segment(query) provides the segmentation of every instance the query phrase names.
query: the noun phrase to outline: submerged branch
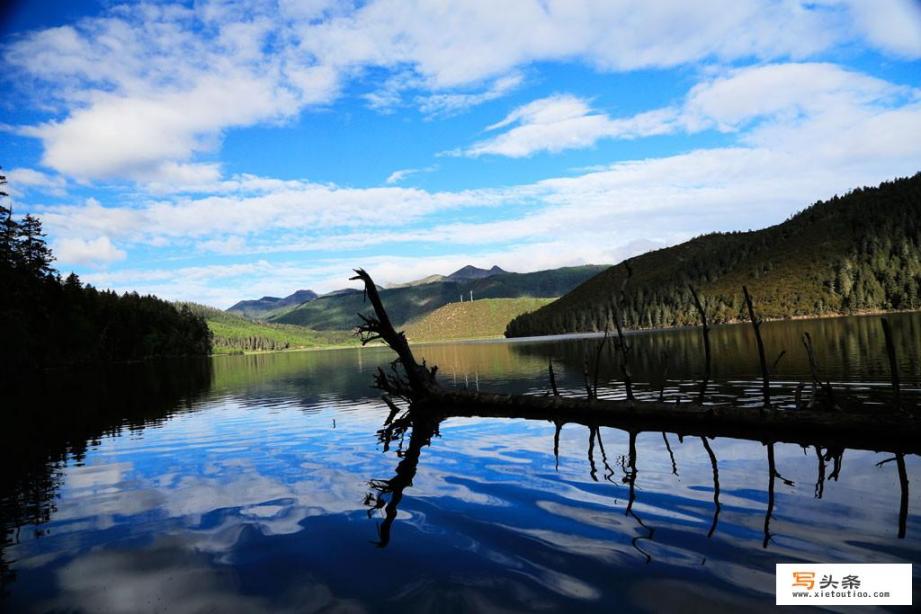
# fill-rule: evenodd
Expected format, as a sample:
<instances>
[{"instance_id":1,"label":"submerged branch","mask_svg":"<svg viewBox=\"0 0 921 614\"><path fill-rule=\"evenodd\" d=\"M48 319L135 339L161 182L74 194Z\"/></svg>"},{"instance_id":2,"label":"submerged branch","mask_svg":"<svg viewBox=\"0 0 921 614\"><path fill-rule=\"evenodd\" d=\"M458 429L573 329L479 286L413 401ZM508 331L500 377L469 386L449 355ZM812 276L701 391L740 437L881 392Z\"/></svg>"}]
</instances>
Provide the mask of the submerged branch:
<instances>
[{"instance_id":1,"label":"submerged branch","mask_svg":"<svg viewBox=\"0 0 921 614\"><path fill-rule=\"evenodd\" d=\"M756 340L757 347L762 377L762 388L764 401L764 405L762 411L770 408L770 395L769 374L765 356L765 351L763 341L760 332L761 320L757 318L754 309L752 299L747 289L747 287L743 286L743 292L745 301Z\"/></svg>"}]
</instances>

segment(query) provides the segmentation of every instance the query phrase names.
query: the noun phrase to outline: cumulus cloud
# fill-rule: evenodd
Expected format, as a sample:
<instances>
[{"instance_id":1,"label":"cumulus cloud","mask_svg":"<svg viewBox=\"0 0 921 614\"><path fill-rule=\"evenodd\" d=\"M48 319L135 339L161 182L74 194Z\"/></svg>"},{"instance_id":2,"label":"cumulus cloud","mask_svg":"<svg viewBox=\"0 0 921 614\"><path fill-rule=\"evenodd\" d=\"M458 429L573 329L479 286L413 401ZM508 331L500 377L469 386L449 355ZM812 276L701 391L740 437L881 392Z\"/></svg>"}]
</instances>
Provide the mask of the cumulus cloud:
<instances>
[{"instance_id":1,"label":"cumulus cloud","mask_svg":"<svg viewBox=\"0 0 921 614\"><path fill-rule=\"evenodd\" d=\"M736 136L730 145L660 157L598 165L575 174L497 188L436 192L404 187L357 188L244 175L214 182L204 194L170 193L125 207L105 206L92 199L77 205L52 205L38 208L43 221L55 238L74 240L72 253L107 252L106 244L86 247L103 236L126 247L141 245L176 253L208 251L252 259L248 262L157 270L96 271L84 278L99 286L132 289L226 306L240 298L234 287L248 287L253 294L274 294L306 285L322 291L340 287L356 263L374 270L383 283L399 282L475 262L523 271L587 262L615 262L626 254L625 245L669 245L706 231L757 228L778 222L812 202L852 188L915 173L921 166L921 145L914 136L921 121L921 97L918 92L828 64L782 64L740 69L706 78L645 128L633 117L621 122L593 110L587 101L563 95L525 105L489 127L506 136L523 126L551 126L600 115L605 122L631 125L636 132L719 130ZM406 250L438 245L438 253L422 259L404 257ZM395 184L413 168L392 173L390 181Z\"/></svg>"},{"instance_id":2,"label":"cumulus cloud","mask_svg":"<svg viewBox=\"0 0 921 614\"><path fill-rule=\"evenodd\" d=\"M305 109L334 102L348 82L372 67L392 71L390 85L368 97L382 109L397 103L407 89L418 92L414 99L426 115L447 115L504 95L520 85L520 70L532 63L577 61L604 72L673 67L704 61L728 62L806 57L859 40L897 58L921 58L919 8L906 1L801 4L793 1L725 0L705 3L688 12L685 2L626 3L523 0L466 3L448 8L437 3L378 0L365 3L297 2L273 2L113 5L102 15L68 25L27 33L3 47L4 66L56 116L38 124L18 127L19 132L42 140L45 165L73 178L175 183L214 180L220 169L198 158L217 149L225 130L253 124L290 121ZM588 113L570 120L579 147L597 130L644 130L641 126L606 127L603 115ZM520 135L538 133L537 127L522 125ZM508 143L502 151L520 152Z\"/></svg>"},{"instance_id":3,"label":"cumulus cloud","mask_svg":"<svg viewBox=\"0 0 921 614\"><path fill-rule=\"evenodd\" d=\"M908 59L921 59L921 3L909 0L850 0L848 4L853 16L853 27L874 46L893 56Z\"/></svg>"},{"instance_id":4,"label":"cumulus cloud","mask_svg":"<svg viewBox=\"0 0 921 614\"><path fill-rule=\"evenodd\" d=\"M63 238L54 243L53 251L58 261L65 264L78 265L103 265L122 260L126 257L126 253L115 246L107 236L101 236L93 240L85 240L78 238Z\"/></svg>"},{"instance_id":5,"label":"cumulus cloud","mask_svg":"<svg viewBox=\"0 0 921 614\"><path fill-rule=\"evenodd\" d=\"M30 168L14 168L5 173L8 180L7 191L14 196L20 196L29 191L38 191L57 196L63 196L66 192L67 181L63 176L49 174Z\"/></svg>"}]
</instances>

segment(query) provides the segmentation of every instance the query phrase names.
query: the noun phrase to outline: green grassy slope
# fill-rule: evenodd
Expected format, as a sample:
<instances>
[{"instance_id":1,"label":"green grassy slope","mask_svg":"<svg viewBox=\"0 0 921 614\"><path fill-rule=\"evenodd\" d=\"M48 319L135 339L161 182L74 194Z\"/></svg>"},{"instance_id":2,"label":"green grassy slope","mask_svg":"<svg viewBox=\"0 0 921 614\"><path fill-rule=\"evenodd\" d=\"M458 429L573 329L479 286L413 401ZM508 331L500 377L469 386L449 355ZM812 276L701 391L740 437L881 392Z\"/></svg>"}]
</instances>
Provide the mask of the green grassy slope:
<instances>
[{"instance_id":1,"label":"green grassy slope","mask_svg":"<svg viewBox=\"0 0 921 614\"><path fill-rule=\"evenodd\" d=\"M921 172L912 177L852 191L845 196L814 204L781 224L757 231L705 235L679 245L638 256L599 274L544 308L512 320L506 332L507 336L520 336L603 330L610 321L610 300L620 288L629 268L633 270L625 290L624 319L629 328L697 324L697 318L687 285L691 282L705 298L711 320L717 323L744 319L741 287L748 286L761 317L780 318L870 310L911 309L921 307Z\"/></svg>"},{"instance_id":2,"label":"green grassy slope","mask_svg":"<svg viewBox=\"0 0 921 614\"><path fill-rule=\"evenodd\" d=\"M596 265L586 265L524 274L504 273L482 279L459 281L446 281L401 288L381 289L381 296L392 320L399 325L420 317L444 305L458 301L461 294L467 299L471 290L475 299L536 297L549 298L562 295L607 267ZM279 323L296 324L318 330L348 330L356 325L358 313L370 313L370 307L364 300L361 292L341 295L322 297L301 306L294 310L271 320Z\"/></svg>"},{"instance_id":3,"label":"green grassy slope","mask_svg":"<svg viewBox=\"0 0 921 614\"><path fill-rule=\"evenodd\" d=\"M187 304L193 311L202 315L213 334L213 352L217 354L245 351L262 351L315 348L333 346L358 345L357 338L349 331L317 331L295 325L256 322L237 315L209 307L195 304Z\"/></svg>"},{"instance_id":4,"label":"green grassy slope","mask_svg":"<svg viewBox=\"0 0 921 614\"><path fill-rule=\"evenodd\" d=\"M549 298L500 298L450 303L406 324L405 333L410 341L420 341L495 337L502 336L509 321L521 314L540 308L553 300Z\"/></svg>"}]
</instances>

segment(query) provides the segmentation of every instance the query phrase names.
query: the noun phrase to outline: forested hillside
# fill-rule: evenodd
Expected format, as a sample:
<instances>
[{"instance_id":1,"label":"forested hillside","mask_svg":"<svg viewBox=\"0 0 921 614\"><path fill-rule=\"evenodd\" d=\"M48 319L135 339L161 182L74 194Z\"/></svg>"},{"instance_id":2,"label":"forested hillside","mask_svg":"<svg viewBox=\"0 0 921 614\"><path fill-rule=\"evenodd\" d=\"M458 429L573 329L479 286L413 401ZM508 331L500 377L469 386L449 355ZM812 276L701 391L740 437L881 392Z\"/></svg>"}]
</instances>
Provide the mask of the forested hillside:
<instances>
[{"instance_id":1,"label":"forested hillside","mask_svg":"<svg viewBox=\"0 0 921 614\"><path fill-rule=\"evenodd\" d=\"M124 361L166 356L205 355L210 352L210 334L203 318L155 297L128 293L122 295L85 286L72 274L64 279L51 267L52 255L44 240L40 220L30 215L16 220L7 204L7 193L0 192L0 324L4 339L0 346L0 372L5 376L45 367L99 361ZM0 190L7 181L0 175Z\"/></svg>"},{"instance_id":2,"label":"forested hillside","mask_svg":"<svg viewBox=\"0 0 921 614\"><path fill-rule=\"evenodd\" d=\"M709 234L672 247L634 257L595 276L556 301L536 311L515 318L507 327L506 336L524 336L602 330L611 323L611 302L632 270L625 287L622 313L627 328L678 326L699 322L687 284L693 284L704 298L709 316L714 323L743 319L742 285L747 285L763 318L782 318L873 310L913 309L921 307L921 172L911 177L884 183L875 188L858 188L843 196L815 204L778 225L757 231Z\"/></svg>"},{"instance_id":3,"label":"forested hillside","mask_svg":"<svg viewBox=\"0 0 921 614\"><path fill-rule=\"evenodd\" d=\"M244 317L215 308L191 303L180 304L204 318L213 336L213 350L215 354L284 350L351 345L358 345L358 338L350 331L315 331L301 326L251 321Z\"/></svg>"},{"instance_id":4,"label":"forested hillside","mask_svg":"<svg viewBox=\"0 0 921 614\"><path fill-rule=\"evenodd\" d=\"M607 267L596 265L586 265L522 274L504 272L477 279L465 279L454 281L446 279L433 283L386 289L381 289L381 296L394 323L400 326L449 303L469 300L471 291L474 299L495 298L551 298L561 296ZM341 294L322 296L278 317L269 319L274 322L300 325L319 330L351 330L358 321L356 313L370 313L370 307L364 300L361 291Z\"/></svg>"}]
</instances>

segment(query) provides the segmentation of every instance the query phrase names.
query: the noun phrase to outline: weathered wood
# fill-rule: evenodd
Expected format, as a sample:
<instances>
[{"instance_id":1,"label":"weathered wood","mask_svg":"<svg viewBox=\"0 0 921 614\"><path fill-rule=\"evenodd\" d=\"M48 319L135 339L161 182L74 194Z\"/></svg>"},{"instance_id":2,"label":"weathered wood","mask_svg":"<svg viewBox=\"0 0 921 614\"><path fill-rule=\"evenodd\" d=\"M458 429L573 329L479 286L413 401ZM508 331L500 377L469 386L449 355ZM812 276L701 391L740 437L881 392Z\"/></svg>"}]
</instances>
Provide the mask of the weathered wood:
<instances>
[{"instance_id":1,"label":"weathered wood","mask_svg":"<svg viewBox=\"0 0 921 614\"><path fill-rule=\"evenodd\" d=\"M386 392L407 398L407 393L417 398L422 397L438 388L434 377L438 366L428 369L424 363L420 366L415 359L403 332L396 331L384 307L375 283L367 272L362 269L355 269L356 276L349 279L363 281L365 297L369 299L376 314L371 317L358 314L363 322L357 329L363 345L380 338L398 355L398 361L402 364L406 382L402 381L402 377L394 367L395 374L389 377L382 369L378 370L377 385Z\"/></svg>"},{"instance_id":2,"label":"weathered wood","mask_svg":"<svg viewBox=\"0 0 921 614\"><path fill-rule=\"evenodd\" d=\"M711 373L711 349L709 335L709 327L705 309L696 291L693 286L689 284L688 287L690 291L701 321L701 329L704 346L705 364L704 375L701 384L699 398L699 402L702 404L705 398L706 389L710 379Z\"/></svg>"},{"instance_id":3,"label":"weathered wood","mask_svg":"<svg viewBox=\"0 0 921 614\"><path fill-rule=\"evenodd\" d=\"M762 386L764 402L763 410L770 408L770 394L769 375L766 362L764 344L760 332L761 320L756 317L751 297L747 289L747 287L743 286L743 293L756 339L759 361L762 374Z\"/></svg>"},{"instance_id":4,"label":"weathered wood","mask_svg":"<svg viewBox=\"0 0 921 614\"><path fill-rule=\"evenodd\" d=\"M891 384L893 389L895 406L901 410L901 404L900 383L899 370L895 351L895 347L888 318L881 318L881 324L883 329L890 371Z\"/></svg>"},{"instance_id":5,"label":"weathered wood","mask_svg":"<svg viewBox=\"0 0 921 614\"><path fill-rule=\"evenodd\" d=\"M592 393L592 398L598 399L599 374L600 370L601 357L603 349L608 340L609 330L608 326L605 326L604 335L597 347L595 358Z\"/></svg>"},{"instance_id":6,"label":"weathered wood","mask_svg":"<svg viewBox=\"0 0 921 614\"><path fill-rule=\"evenodd\" d=\"M551 389L553 396L560 397L558 389L555 375L553 367L552 359L553 358L549 359L549 364L548 368L549 372L549 378Z\"/></svg>"},{"instance_id":7,"label":"weathered wood","mask_svg":"<svg viewBox=\"0 0 921 614\"><path fill-rule=\"evenodd\" d=\"M603 400L587 401L579 398L517 395L459 390L442 390L416 406L420 410L445 418L456 417L481 417L529 419L617 428L630 431L670 432L685 435L740 438L758 441L790 442L805 446L816 445L828 449L846 448L911 453L921 453L921 420L910 415L891 413L861 413L800 410L780 410L764 413L750 408L730 406L704 406L655 401Z\"/></svg>"}]
</instances>

